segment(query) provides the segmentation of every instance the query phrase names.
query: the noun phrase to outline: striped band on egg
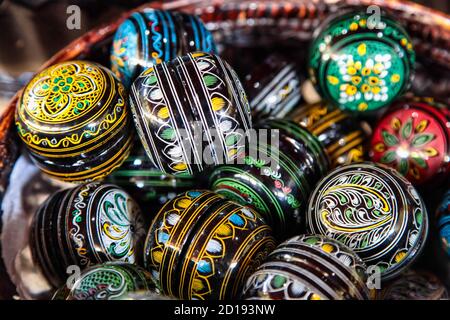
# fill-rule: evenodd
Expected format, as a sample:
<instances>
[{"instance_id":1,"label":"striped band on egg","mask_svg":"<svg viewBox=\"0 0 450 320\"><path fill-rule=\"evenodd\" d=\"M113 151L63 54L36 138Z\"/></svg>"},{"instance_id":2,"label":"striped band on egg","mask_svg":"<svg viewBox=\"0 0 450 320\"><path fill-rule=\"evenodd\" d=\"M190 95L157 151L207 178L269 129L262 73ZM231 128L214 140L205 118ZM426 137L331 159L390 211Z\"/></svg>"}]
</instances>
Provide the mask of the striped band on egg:
<instances>
[{"instance_id":1,"label":"striped band on egg","mask_svg":"<svg viewBox=\"0 0 450 320\"><path fill-rule=\"evenodd\" d=\"M300 99L301 95L300 90L300 80L298 76L296 68L294 64L288 64L280 70L255 96L255 97L250 100L250 104L253 116L258 119L261 118L282 118L288 114L293 109Z\"/></svg>"},{"instance_id":2,"label":"striped band on egg","mask_svg":"<svg viewBox=\"0 0 450 320\"><path fill-rule=\"evenodd\" d=\"M198 300L213 299L227 299L237 297L246 278L260 265L267 255L275 246L270 229L254 211L227 200L222 196L209 191L193 190L179 195L164 206L155 218L148 234L144 250L146 268L151 271L153 279L165 294L183 299L194 299Z\"/></svg>"},{"instance_id":3,"label":"striped band on egg","mask_svg":"<svg viewBox=\"0 0 450 320\"><path fill-rule=\"evenodd\" d=\"M145 71L133 84L131 92L131 106L139 136L149 157L157 168L164 172L175 174L202 172L207 166L234 161L243 150L248 131L251 127L250 107L237 77L231 67L217 56L199 52L180 57L168 63L162 63Z\"/></svg>"},{"instance_id":4,"label":"striped band on egg","mask_svg":"<svg viewBox=\"0 0 450 320\"><path fill-rule=\"evenodd\" d=\"M358 256L345 246L336 241L320 235L301 235L290 239L278 246L269 256L266 260L247 281L243 291L243 297L252 300L264 299L283 300L335 300L350 299L365 300L369 298L369 294L365 281L366 266Z\"/></svg>"}]
</instances>

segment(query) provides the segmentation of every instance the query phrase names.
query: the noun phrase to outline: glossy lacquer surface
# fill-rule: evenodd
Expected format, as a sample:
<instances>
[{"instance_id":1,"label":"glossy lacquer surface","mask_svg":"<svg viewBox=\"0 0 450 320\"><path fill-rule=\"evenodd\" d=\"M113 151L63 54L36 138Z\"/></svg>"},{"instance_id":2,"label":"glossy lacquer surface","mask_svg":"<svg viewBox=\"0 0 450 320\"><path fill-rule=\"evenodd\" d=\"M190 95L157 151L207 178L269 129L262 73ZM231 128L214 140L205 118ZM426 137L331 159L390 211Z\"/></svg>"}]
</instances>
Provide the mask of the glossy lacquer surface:
<instances>
[{"instance_id":1,"label":"glossy lacquer surface","mask_svg":"<svg viewBox=\"0 0 450 320\"><path fill-rule=\"evenodd\" d=\"M94 266L83 271L78 279L69 287L66 285L57 291L52 300L109 300L122 299L133 292L144 291L155 291L155 286L149 273L137 265L120 262L110 262Z\"/></svg>"},{"instance_id":2,"label":"glossy lacquer surface","mask_svg":"<svg viewBox=\"0 0 450 320\"><path fill-rule=\"evenodd\" d=\"M328 159L319 141L308 131L291 121L278 120L268 120L258 125L258 129L274 130L267 132L276 133L276 145L267 145L267 141L262 140L250 145L240 164L230 165L222 165L215 168L210 175L210 186L214 191L242 204L250 206L260 213L272 228L277 239L284 240L290 236L305 232L305 213L307 206L307 200L313 187L326 172L328 165Z\"/></svg>"},{"instance_id":3,"label":"glossy lacquer surface","mask_svg":"<svg viewBox=\"0 0 450 320\"><path fill-rule=\"evenodd\" d=\"M349 248L334 240L320 235L300 235L292 238L279 245L269 256L265 262L249 277L243 291L243 297L252 300L338 300L350 299L363 300L370 298L366 283L366 267L363 261L353 252Z\"/></svg>"},{"instance_id":4,"label":"glossy lacquer surface","mask_svg":"<svg viewBox=\"0 0 450 320\"><path fill-rule=\"evenodd\" d=\"M120 261L132 263L142 262L142 249L145 233L145 227L142 215L138 205L125 191L117 186L92 182L94 183L83 184L75 188L59 191L48 198L37 211L31 226L30 237L30 244L34 261L40 268L47 279L53 286L58 287L63 284L67 276L67 267L75 265L82 269L92 265L108 261Z\"/></svg>"},{"instance_id":5,"label":"glossy lacquer surface","mask_svg":"<svg viewBox=\"0 0 450 320\"><path fill-rule=\"evenodd\" d=\"M288 118L304 127L318 139L322 144L330 160L331 167L334 168L340 165L361 162L366 159L368 150L367 141L371 132L370 126L365 122L354 117L349 113L334 106L330 102L322 101L318 103L296 107L288 116Z\"/></svg>"},{"instance_id":6,"label":"glossy lacquer surface","mask_svg":"<svg viewBox=\"0 0 450 320\"><path fill-rule=\"evenodd\" d=\"M216 49L211 33L207 30L202 22L197 16L174 11L158 10L148 8L143 10L135 12L119 26L114 37L111 53L111 69L128 89L136 77L140 75L144 70L157 64L157 63L166 62L189 52L201 51L209 53L215 53Z\"/></svg>"},{"instance_id":7,"label":"glossy lacquer surface","mask_svg":"<svg viewBox=\"0 0 450 320\"><path fill-rule=\"evenodd\" d=\"M132 144L133 135L131 118L125 98L123 86L109 70L95 63L84 61L69 61L56 64L37 74L24 89L16 108L16 124L19 136L27 148L35 164L44 172L58 179L73 182L83 182L102 178L119 166L128 155Z\"/></svg>"},{"instance_id":8,"label":"glossy lacquer surface","mask_svg":"<svg viewBox=\"0 0 450 320\"><path fill-rule=\"evenodd\" d=\"M140 75L132 85L130 96L131 107L139 136L149 158L159 170L172 174L190 174L201 172L212 165L234 161L244 149L247 133L251 126L250 108L244 91L236 74L230 66L218 56L205 53L198 52L188 54L166 63L162 63L148 69Z\"/></svg>"},{"instance_id":9,"label":"glossy lacquer surface","mask_svg":"<svg viewBox=\"0 0 450 320\"><path fill-rule=\"evenodd\" d=\"M181 192L189 190L199 185L199 180L187 173L175 175L167 174L156 168L148 158L139 140L136 137L134 145L128 157L120 167L107 177L107 181L119 186L128 192L139 204L144 211L152 218L163 204L174 197Z\"/></svg>"},{"instance_id":10,"label":"glossy lacquer surface","mask_svg":"<svg viewBox=\"0 0 450 320\"><path fill-rule=\"evenodd\" d=\"M153 221L148 234L145 246L145 267L150 271L155 282L164 294L184 299L225 299L236 298L247 278L261 263L275 246L270 229L256 212L251 209L227 200L221 195L209 191L193 190L181 194L167 203L159 212Z\"/></svg>"},{"instance_id":11,"label":"glossy lacquer surface","mask_svg":"<svg viewBox=\"0 0 450 320\"><path fill-rule=\"evenodd\" d=\"M331 172L318 183L310 199L307 216L308 232L316 234L322 234L337 240L346 245L362 258L367 265L377 267L383 281L396 276L406 269L419 254L424 245L428 229L428 218L425 206L420 196L411 184L394 170L385 166L368 162L339 167Z\"/></svg>"},{"instance_id":12,"label":"glossy lacquer surface","mask_svg":"<svg viewBox=\"0 0 450 320\"><path fill-rule=\"evenodd\" d=\"M437 102L432 99L416 98L395 102L383 116L375 127L372 138L370 155L372 160L392 167L415 185L421 185L430 184L435 185L447 179L450 166L450 111L447 105Z\"/></svg>"},{"instance_id":13,"label":"glossy lacquer surface","mask_svg":"<svg viewBox=\"0 0 450 320\"><path fill-rule=\"evenodd\" d=\"M351 111L363 112L376 110L387 105L397 97L402 94L409 85L415 61L415 56L409 36L400 24L392 17L381 12L379 19L373 19L370 14L363 11L353 11L337 15L326 20L316 32L310 49L309 62L309 70L311 79L323 97L343 109Z\"/></svg>"}]
</instances>

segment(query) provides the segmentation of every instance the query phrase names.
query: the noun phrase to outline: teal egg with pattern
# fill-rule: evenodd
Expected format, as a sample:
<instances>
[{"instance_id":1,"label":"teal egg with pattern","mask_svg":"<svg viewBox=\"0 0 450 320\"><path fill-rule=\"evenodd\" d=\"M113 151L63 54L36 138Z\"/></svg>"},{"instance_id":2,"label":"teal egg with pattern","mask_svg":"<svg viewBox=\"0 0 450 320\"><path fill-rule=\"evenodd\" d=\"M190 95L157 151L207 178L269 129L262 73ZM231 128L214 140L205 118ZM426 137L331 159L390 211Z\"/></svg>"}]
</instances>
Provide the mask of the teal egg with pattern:
<instances>
[{"instance_id":1,"label":"teal egg with pattern","mask_svg":"<svg viewBox=\"0 0 450 320\"><path fill-rule=\"evenodd\" d=\"M259 132L258 143L251 144L239 163L222 165L213 169L209 179L212 190L244 205L250 206L261 214L274 231L275 238L283 239L305 231L305 214L309 195L315 185L327 171L330 162L320 143L310 132L290 120L268 120L256 126ZM270 135L270 141L266 141L261 134L265 128Z\"/></svg>"},{"instance_id":2,"label":"teal egg with pattern","mask_svg":"<svg viewBox=\"0 0 450 320\"><path fill-rule=\"evenodd\" d=\"M446 254L448 259L450 260L450 188L445 194L443 199L437 210L437 220L439 232L439 236L441 244L442 249Z\"/></svg>"},{"instance_id":3,"label":"teal egg with pattern","mask_svg":"<svg viewBox=\"0 0 450 320\"><path fill-rule=\"evenodd\" d=\"M415 60L415 55L410 38L402 26L392 17L382 12L378 17L361 11L353 11L328 18L316 32L309 52L309 71L311 80L316 86L321 96L343 109L356 112L373 111L386 106L405 91L409 86L413 72Z\"/></svg>"},{"instance_id":4,"label":"teal egg with pattern","mask_svg":"<svg viewBox=\"0 0 450 320\"><path fill-rule=\"evenodd\" d=\"M200 51L215 53L216 50L212 34L208 31L203 23L197 16L179 12L147 8L135 12L122 23L117 30L114 37L111 52L111 69L124 84L126 88L130 87L133 81L142 71L159 63L166 62L189 52Z\"/></svg>"}]
</instances>

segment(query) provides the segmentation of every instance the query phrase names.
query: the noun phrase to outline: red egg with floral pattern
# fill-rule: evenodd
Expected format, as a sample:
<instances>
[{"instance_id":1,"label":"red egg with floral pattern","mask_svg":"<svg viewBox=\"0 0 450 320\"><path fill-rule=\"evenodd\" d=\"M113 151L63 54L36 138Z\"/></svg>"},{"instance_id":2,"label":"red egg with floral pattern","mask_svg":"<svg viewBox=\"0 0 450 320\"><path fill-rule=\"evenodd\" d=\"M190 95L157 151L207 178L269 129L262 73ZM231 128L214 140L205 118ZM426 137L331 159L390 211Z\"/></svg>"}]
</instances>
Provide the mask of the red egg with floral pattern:
<instances>
[{"instance_id":1,"label":"red egg with floral pattern","mask_svg":"<svg viewBox=\"0 0 450 320\"><path fill-rule=\"evenodd\" d=\"M422 185L431 182L435 183L445 180L448 175L450 161L450 112L447 105L428 98L415 98L398 102L384 115L375 128L371 144L370 154L372 161L384 164L393 167L415 185Z\"/></svg>"}]
</instances>

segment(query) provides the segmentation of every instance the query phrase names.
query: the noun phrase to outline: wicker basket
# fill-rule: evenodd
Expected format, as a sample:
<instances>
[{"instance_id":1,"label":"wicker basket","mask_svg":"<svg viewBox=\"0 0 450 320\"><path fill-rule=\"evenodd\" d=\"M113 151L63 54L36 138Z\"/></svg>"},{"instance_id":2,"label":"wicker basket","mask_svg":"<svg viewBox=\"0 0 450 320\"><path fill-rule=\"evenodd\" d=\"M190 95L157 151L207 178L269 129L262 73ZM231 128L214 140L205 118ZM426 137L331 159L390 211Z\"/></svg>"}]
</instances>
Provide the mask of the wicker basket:
<instances>
[{"instance_id":1,"label":"wicker basket","mask_svg":"<svg viewBox=\"0 0 450 320\"><path fill-rule=\"evenodd\" d=\"M280 1L215 0L182 0L180 1L155 1L141 7L146 7L178 10L199 15L213 33L219 47L226 56L228 47L238 47L255 51L267 49L276 44L288 44L298 49L298 59L305 59L305 49L312 33L320 23L324 19L331 13L341 10L345 7L377 5L396 16L412 37L418 60L418 67L411 91L416 94L431 95L449 101L450 93L450 16L408 1L394 0L302 0ZM58 62L75 59L86 59L108 64L109 50L114 32L123 20L132 13L126 12L113 22L93 30L66 46L43 65L41 69ZM12 99L7 108L0 118L0 191L3 195L8 185L11 170L19 154L20 149L16 136L14 122L14 110L20 91ZM11 297L14 290L8 281L0 260L0 299ZM236 57L230 56L226 58L234 65L242 64L242 56Z\"/></svg>"}]
</instances>

